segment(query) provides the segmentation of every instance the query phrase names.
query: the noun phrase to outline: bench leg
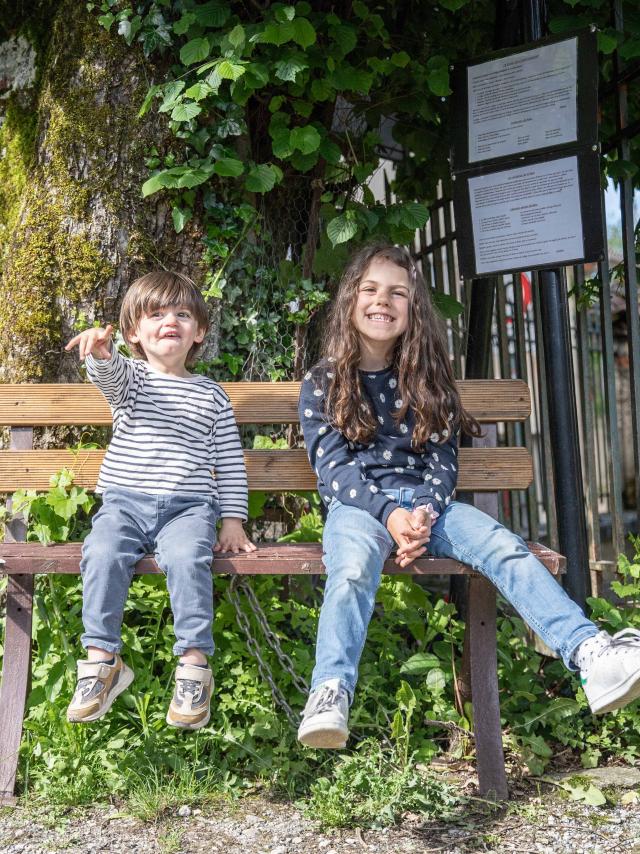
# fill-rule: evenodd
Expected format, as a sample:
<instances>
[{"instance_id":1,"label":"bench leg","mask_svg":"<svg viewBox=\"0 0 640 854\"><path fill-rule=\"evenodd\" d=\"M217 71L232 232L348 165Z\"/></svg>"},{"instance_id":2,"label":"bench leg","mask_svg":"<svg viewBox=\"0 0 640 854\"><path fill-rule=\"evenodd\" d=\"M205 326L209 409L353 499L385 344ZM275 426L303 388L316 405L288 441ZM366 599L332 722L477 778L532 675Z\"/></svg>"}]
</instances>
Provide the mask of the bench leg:
<instances>
[{"instance_id":1,"label":"bench leg","mask_svg":"<svg viewBox=\"0 0 640 854\"><path fill-rule=\"evenodd\" d=\"M490 800L507 800L508 793L502 742L497 674L496 609L496 592L494 587L483 577L472 577L470 581L468 625L470 631L471 681L476 750L480 792L481 796Z\"/></svg>"},{"instance_id":2,"label":"bench leg","mask_svg":"<svg viewBox=\"0 0 640 854\"><path fill-rule=\"evenodd\" d=\"M31 665L31 640L34 576L22 574L9 576L7 587L7 604L2 682L0 688L0 805L15 805L14 788Z\"/></svg>"}]
</instances>

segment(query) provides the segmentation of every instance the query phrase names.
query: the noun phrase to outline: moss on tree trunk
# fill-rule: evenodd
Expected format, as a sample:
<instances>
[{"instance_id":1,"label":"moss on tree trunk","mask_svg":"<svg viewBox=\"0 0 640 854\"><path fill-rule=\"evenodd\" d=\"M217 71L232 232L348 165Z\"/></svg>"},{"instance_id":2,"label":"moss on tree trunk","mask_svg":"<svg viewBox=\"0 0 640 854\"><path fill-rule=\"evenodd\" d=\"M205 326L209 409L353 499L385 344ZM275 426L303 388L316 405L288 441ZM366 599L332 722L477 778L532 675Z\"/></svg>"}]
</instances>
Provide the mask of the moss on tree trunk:
<instances>
[{"instance_id":1,"label":"moss on tree trunk","mask_svg":"<svg viewBox=\"0 0 640 854\"><path fill-rule=\"evenodd\" d=\"M115 320L127 285L139 274L158 267L177 269L199 278L202 248L200 224L196 216L180 235L175 234L167 201L141 198L140 186L146 176L145 155L154 145L161 153L171 143L164 118L152 112L140 119L137 112L150 83L163 72L151 66L141 53L102 29L81 3L65 0L49 10L50 37L34 40L39 51L37 81L25 91L13 91L4 102L4 122L0 130L0 352L0 371L4 382L77 380L77 357L62 349L77 324ZM26 34L39 28L24 26Z\"/></svg>"}]
</instances>

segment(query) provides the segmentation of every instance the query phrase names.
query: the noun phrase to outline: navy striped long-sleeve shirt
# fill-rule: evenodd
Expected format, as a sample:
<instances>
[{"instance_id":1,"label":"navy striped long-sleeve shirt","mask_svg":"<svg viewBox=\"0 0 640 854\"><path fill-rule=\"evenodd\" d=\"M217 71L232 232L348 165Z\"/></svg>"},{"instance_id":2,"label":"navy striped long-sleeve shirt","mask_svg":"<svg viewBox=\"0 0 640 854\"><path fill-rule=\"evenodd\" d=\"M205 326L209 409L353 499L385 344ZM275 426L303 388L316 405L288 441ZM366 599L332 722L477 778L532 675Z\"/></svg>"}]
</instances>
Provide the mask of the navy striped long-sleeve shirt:
<instances>
[{"instance_id":1,"label":"navy striped long-sleeve shirt","mask_svg":"<svg viewBox=\"0 0 640 854\"><path fill-rule=\"evenodd\" d=\"M117 486L149 494L166 494L174 492L212 495L219 501L222 517L247 518L247 478L240 438L229 398L219 385L209 378L196 375L184 378L166 375L151 368L146 361L123 357L114 346L110 360L98 360L89 355L86 360L87 375L107 399L113 414L113 435L101 466L96 492L102 492L107 486Z\"/></svg>"}]
</instances>

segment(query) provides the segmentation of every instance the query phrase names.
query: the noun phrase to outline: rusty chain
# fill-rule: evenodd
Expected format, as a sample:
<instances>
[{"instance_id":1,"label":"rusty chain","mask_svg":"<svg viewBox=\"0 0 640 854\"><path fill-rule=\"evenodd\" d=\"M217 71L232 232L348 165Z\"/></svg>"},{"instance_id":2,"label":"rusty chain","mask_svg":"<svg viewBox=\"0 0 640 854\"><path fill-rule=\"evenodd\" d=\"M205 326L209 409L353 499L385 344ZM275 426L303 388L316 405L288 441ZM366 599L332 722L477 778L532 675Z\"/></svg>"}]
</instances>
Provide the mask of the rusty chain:
<instances>
[{"instance_id":1,"label":"rusty chain","mask_svg":"<svg viewBox=\"0 0 640 854\"><path fill-rule=\"evenodd\" d=\"M243 591L267 644L276 654L282 667L290 675L297 690L305 696L308 692L308 685L295 671L291 658L283 651L279 640L269 625L267 618L250 584L244 579L239 576L234 576L231 580L228 589L229 598L234 608L238 625L246 637L248 646L256 660L260 674L270 687L274 702L283 709L292 727L297 728L299 723L299 716L293 711L276 683L270 667L264 659L258 642L252 632L249 620L242 607L239 591Z\"/></svg>"}]
</instances>

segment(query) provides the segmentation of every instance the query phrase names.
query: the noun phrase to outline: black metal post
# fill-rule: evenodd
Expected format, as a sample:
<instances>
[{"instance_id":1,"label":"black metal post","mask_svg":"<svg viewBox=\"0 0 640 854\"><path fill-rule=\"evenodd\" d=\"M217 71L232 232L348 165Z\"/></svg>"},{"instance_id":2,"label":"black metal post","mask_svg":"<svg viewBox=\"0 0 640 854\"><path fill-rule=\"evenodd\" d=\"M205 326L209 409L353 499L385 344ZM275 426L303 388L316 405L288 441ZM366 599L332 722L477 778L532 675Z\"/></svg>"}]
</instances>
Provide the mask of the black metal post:
<instances>
[{"instance_id":1,"label":"black metal post","mask_svg":"<svg viewBox=\"0 0 640 854\"><path fill-rule=\"evenodd\" d=\"M567 557L566 589L570 596L584 609L590 586L587 528L580 458L577 414L573 374L567 297L562 269L558 268L540 273L539 278L545 364L547 381L551 440L560 551ZM545 0L521 0L523 32L526 41L542 38L547 33L547 6Z\"/></svg>"},{"instance_id":2,"label":"black metal post","mask_svg":"<svg viewBox=\"0 0 640 854\"><path fill-rule=\"evenodd\" d=\"M567 295L563 270L546 270L539 274L541 320L545 361L553 467L559 544L560 550L567 558L566 589L572 599L584 608L590 591L588 539L579 447L575 390L573 378Z\"/></svg>"},{"instance_id":3,"label":"black metal post","mask_svg":"<svg viewBox=\"0 0 640 854\"><path fill-rule=\"evenodd\" d=\"M465 379L480 379L489 377L489 373L492 350L491 345L491 335L495 288L495 280L491 278L480 278L473 280L469 313L466 359Z\"/></svg>"}]
</instances>

